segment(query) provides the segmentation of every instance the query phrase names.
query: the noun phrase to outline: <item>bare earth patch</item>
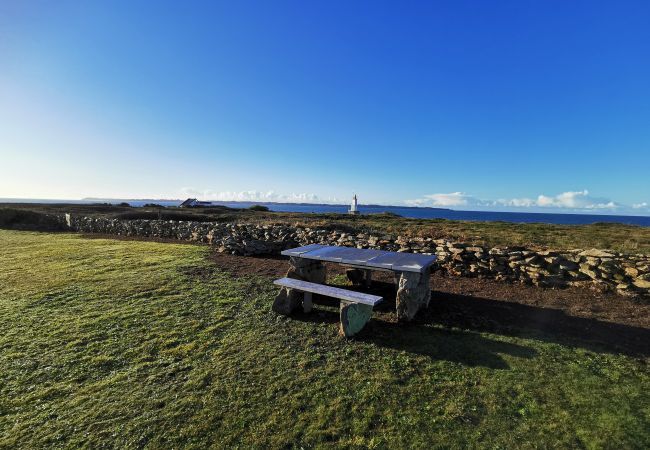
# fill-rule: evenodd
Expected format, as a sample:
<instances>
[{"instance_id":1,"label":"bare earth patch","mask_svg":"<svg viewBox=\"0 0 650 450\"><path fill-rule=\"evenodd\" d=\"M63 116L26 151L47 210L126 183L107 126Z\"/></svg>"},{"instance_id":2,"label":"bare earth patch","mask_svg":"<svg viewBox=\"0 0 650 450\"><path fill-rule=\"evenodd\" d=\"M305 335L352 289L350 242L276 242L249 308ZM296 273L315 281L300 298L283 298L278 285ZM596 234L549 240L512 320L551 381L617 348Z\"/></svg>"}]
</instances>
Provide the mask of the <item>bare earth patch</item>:
<instances>
[{"instance_id":1,"label":"bare earth patch","mask_svg":"<svg viewBox=\"0 0 650 450\"><path fill-rule=\"evenodd\" d=\"M432 275L431 285L433 289L431 303L428 309L416 317L415 324L436 323L453 327L511 335L538 334L545 340L552 336L588 343L605 348L610 351L641 356L650 356L650 304L646 300L630 298L592 289L573 287L561 290L547 289L486 279L454 277L437 272ZM271 278L283 276L288 268L288 259L283 257L250 257L230 255L214 251L211 257L216 266L236 276L256 275ZM377 310L377 318L386 322L395 322L394 312L395 290L390 272L374 272L372 279L376 281L369 291L383 296L385 301ZM345 269L340 265L327 263L328 279L345 273ZM321 299L322 303L329 304L328 299Z\"/></svg>"}]
</instances>

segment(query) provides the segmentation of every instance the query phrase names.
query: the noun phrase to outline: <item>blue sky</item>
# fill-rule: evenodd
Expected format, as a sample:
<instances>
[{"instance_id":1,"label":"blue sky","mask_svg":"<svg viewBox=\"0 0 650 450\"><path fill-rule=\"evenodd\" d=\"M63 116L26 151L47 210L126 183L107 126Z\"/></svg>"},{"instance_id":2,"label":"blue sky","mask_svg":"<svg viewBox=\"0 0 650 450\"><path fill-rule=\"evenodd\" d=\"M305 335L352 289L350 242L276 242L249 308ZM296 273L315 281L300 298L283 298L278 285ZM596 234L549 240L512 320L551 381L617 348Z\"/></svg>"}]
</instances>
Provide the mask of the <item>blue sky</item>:
<instances>
[{"instance_id":1,"label":"blue sky","mask_svg":"<svg viewBox=\"0 0 650 450\"><path fill-rule=\"evenodd\" d=\"M353 2L119 2L43 2L4 0L0 10L0 197L66 198L99 197L144 198L184 198L327 202L347 199L356 191L362 203L404 204L518 211L556 210L650 215L650 3L643 1Z\"/></svg>"}]
</instances>

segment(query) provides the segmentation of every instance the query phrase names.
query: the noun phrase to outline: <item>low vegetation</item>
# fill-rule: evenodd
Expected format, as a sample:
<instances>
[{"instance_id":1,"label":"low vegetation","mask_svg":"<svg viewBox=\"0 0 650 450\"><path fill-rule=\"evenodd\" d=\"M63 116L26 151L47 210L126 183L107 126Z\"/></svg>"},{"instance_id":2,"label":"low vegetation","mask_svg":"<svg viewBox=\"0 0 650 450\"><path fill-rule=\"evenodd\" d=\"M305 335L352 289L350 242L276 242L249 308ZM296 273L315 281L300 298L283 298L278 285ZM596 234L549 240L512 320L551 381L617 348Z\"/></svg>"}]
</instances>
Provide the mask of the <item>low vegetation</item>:
<instances>
[{"instance_id":1,"label":"low vegetation","mask_svg":"<svg viewBox=\"0 0 650 450\"><path fill-rule=\"evenodd\" d=\"M48 230L52 231L65 229L62 223L52 214L48 214L38 211L26 208L4 208L0 207L0 228L9 229L36 230Z\"/></svg>"},{"instance_id":2,"label":"low vegetation","mask_svg":"<svg viewBox=\"0 0 650 450\"><path fill-rule=\"evenodd\" d=\"M281 223L331 229L335 228L354 232L387 233L410 236L422 236L451 239L489 246L511 246L516 245L563 250L579 248L601 248L627 253L650 253L650 227L605 223L586 225L557 225L540 223L522 224L503 222L454 221L442 219L409 219L390 214L379 214L355 216L340 214L281 213L261 210L255 207L247 209L234 209L223 206L207 208L165 208L155 205L139 208L110 205L0 204L0 228L49 229L41 225L50 223L46 216L68 212L79 215L112 217L123 219L148 219L210 221L220 222ZM23 217L19 222L15 220L16 215Z\"/></svg>"},{"instance_id":3,"label":"low vegetation","mask_svg":"<svg viewBox=\"0 0 650 450\"><path fill-rule=\"evenodd\" d=\"M336 334L336 305L319 305L314 315L285 318L269 311L276 290L268 278L253 275L236 278L216 268L206 257L210 249L204 246L87 238L69 233L51 234L0 230L0 448L85 447L145 447L241 448L330 446L351 448L524 447L648 448L650 444L650 377L646 357L618 354L596 344L582 345L579 339L545 335L541 330L513 329L507 334L474 331L430 323L399 326L382 317L357 340L344 340Z\"/></svg>"}]
</instances>

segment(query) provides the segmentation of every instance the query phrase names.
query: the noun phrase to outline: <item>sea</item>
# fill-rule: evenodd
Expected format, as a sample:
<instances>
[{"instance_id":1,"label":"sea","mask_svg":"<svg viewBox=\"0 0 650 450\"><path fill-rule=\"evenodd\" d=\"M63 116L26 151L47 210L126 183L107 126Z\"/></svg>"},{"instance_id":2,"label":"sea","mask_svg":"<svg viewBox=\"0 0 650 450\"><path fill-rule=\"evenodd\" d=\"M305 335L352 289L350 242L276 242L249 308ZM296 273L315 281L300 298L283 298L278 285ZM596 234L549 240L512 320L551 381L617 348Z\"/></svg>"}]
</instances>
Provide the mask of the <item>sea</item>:
<instances>
[{"instance_id":1,"label":"sea","mask_svg":"<svg viewBox=\"0 0 650 450\"><path fill-rule=\"evenodd\" d=\"M650 226L650 216L590 214L577 214L483 211L468 211L437 208L372 205L359 205L360 214L392 213L406 218L462 220L467 221L494 221L518 223L543 223L569 225L575 225L599 223L618 223L642 226ZM346 213L349 205L337 205L289 203L241 202L214 202L214 205L222 205L234 208L247 208L254 205L265 205L272 211L283 212L318 213ZM64 203L83 204L109 203L114 204L126 202L135 207L140 207L148 203L153 203L165 206L178 206L182 200L161 200L97 199L69 200L17 199L0 199L0 203L41 203L60 204Z\"/></svg>"}]
</instances>

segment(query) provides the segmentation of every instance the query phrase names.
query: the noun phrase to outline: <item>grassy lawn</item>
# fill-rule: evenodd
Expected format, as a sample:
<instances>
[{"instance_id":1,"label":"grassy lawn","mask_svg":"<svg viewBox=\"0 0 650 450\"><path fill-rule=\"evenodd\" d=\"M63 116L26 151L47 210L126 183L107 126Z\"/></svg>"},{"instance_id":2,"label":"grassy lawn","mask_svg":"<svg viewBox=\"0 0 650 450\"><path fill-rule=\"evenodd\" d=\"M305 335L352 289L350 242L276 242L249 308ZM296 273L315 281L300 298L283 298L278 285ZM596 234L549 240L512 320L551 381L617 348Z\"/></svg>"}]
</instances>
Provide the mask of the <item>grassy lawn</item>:
<instances>
[{"instance_id":1,"label":"grassy lawn","mask_svg":"<svg viewBox=\"0 0 650 450\"><path fill-rule=\"evenodd\" d=\"M86 238L71 234L50 234L0 230L0 448L79 447L303 447L413 448L454 447L524 448L529 447L644 448L650 447L650 374L646 359L615 354L556 336L551 339L523 331L506 336L431 325L398 326L390 322L379 322L357 340L342 340L331 320L338 309L319 305L312 317L285 318L269 311L276 290L267 278L235 278L214 268L206 257L208 247Z\"/></svg>"}]
</instances>

